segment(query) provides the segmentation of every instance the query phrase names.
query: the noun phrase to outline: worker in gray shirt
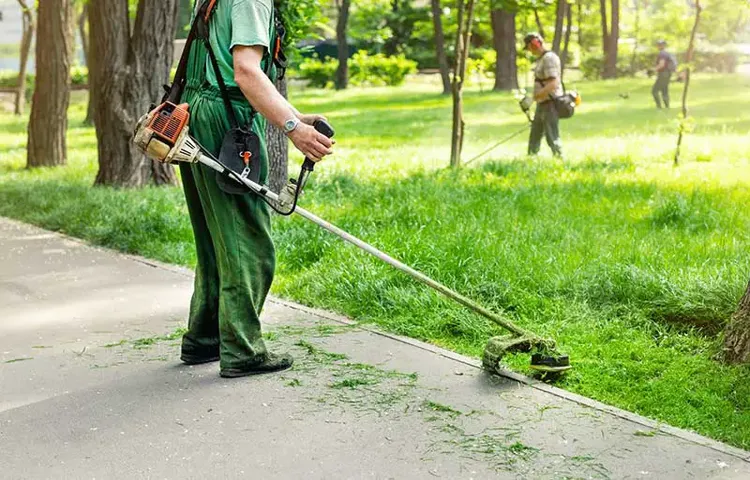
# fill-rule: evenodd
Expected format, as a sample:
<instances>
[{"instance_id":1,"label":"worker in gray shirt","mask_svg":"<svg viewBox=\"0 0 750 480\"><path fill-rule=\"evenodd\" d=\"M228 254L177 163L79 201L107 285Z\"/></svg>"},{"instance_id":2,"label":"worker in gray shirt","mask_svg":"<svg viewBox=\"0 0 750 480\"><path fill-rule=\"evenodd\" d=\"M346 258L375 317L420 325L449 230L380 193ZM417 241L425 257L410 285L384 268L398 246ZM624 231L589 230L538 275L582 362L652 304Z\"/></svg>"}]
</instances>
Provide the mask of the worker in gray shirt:
<instances>
[{"instance_id":1,"label":"worker in gray shirt","mask_svg":"<svg viewBox=\"0 0 750 480\"><path fill-rule=\"evenodd\" d=\"M538 59L534 72L535 76L534 99L537 103L535 115L532 123L528 148L529 155L536 155L539 151L543 134L554 155L560 157L562 156L562 143L560 138L558 114L553 99L564 94L561 79L561 61L556 53L545 50L543 38L537 33L529 33L524 39L525 47Z\"/></svg>"},{"instance_id":2,"label":"worker in gray shirt","mask_svg":"<svg viewBox=\"0 0 750 480\"><path fill-rule=\"evenodd\" d=\"M658 108L662 108L662 99L666 109L670 108L669 86L672 75L676 69L677 65L675 57L670 53L666 51L666 41L660 39L657 43L659 51L656 68L657 78L655 83L652 89L652 93Z\"/></svg>"}]
</instances>

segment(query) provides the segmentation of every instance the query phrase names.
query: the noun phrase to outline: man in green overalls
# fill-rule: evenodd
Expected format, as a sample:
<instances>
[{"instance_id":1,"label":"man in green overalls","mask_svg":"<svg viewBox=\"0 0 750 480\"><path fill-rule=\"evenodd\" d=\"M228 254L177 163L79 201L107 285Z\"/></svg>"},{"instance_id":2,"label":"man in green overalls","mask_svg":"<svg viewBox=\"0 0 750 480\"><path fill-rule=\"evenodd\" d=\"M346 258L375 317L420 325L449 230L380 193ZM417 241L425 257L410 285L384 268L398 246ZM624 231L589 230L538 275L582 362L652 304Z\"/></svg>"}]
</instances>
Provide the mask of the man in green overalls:
<instances>
[{"instance_id":1,"label":"man in green overalls","mask_svg":"<svg viewBox=\"0 0 750 480\"><path fill-rule=\"evenodd\" d=\"M268 206L254 194L231 195L219 188L214 171L200 164L180 164L181 176L195 239L197 258L194 291L190 307L188 330L183 338L181 360L188 364L200 364L220 360L221 377L236 377L282 370L290 367L294 361L289 354L279 355L268 352L263 341L259 316L273 279L275 260ZM261 181L267 182L268 162L265 140L266 119L284 131L298 150L315 162L331 153L333 141L318 132L310 125L321 116L301 114L280 95L265 72L267 63L272 61L269 51L275 37L273 0L218 0L209 24L210 44L217 58L222 77L227 86L235 114L240 124L247 125L254 109L257 113L252 122L252 129L261 139ZM207 50L201 42L195 42L191 50L183 101L190 105L190 132L208 150L218 156L224 136L230 127L214 71L208 59Z\"/></svg>"}]
</instances>

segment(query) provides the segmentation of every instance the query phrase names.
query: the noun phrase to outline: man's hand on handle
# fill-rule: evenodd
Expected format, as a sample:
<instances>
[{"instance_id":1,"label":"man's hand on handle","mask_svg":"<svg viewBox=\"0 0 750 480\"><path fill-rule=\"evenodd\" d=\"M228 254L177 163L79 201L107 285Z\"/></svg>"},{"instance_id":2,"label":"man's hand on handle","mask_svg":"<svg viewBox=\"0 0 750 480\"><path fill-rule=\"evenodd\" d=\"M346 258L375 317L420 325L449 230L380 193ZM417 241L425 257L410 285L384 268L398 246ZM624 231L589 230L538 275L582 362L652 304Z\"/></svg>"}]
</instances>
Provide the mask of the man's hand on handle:
<instances>
[{"instance_id":1,"label":"man's hand on handle","mask_svg":"<svg viewBox=\"0 0 750 480\"><path fill-rule=\"evenodd\" d=\"M316 162L320 161L323 157L332 153L331 147L335 144L334 140L327 137L316 130L312 125L316 119L324 119L324 117L317 115L300 115L301 122L288 136L298 150L311 160Z\"/></svg>"}]
</instances>

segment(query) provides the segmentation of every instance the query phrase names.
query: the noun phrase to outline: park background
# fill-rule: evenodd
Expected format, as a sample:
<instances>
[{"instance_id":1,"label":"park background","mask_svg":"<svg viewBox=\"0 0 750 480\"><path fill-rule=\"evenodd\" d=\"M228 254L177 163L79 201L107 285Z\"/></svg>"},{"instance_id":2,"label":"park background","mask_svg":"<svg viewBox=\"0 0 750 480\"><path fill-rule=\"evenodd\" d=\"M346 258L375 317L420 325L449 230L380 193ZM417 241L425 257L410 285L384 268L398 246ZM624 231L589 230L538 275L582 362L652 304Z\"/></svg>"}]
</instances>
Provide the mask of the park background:
<instances>
[{"instance_id":1,"label":"park background","mask_svg":"<svg viewBox=\"0 0 750 480\"><path fill-rule=\"evenodd\" d=\"M485 1L348 0L316 2L297 0L283 3L281 12L288 25L293 66L279 86L301 111L326 114L337 130L336 154L317 169L303 200L304 206L465 294L507 314L525 328L555 338L577 366L557 384L563 388L745 448L750 448L750 296L743 297L750 274L750 157L747 148L750 125L750 4L744 0L700 1L675 0ZM42 0L38 3L1 0L0 5L0 116L0 214L132 253L187 266L195 264L192 233L175 170L147 162L128 142L134 122L158 97L178 54L189 18L189 1ZM280 260L273 294L340 312L364 322L476 356L498 329L302 220L277 218L273 227ZM515 137L473 162L469 160L525 126L512 90L531 86L531 59L521 48L524 33L539 30L564 59L566 87L580 91L584 100L575 117L562 123L566 159L525 157L525 134ZM650 92L656 42L663 37L678 58L681 81L672 83L672 110L655 110ZM276 187L302 162L276 131L269 131ZM509 367L523 372L527 358L509 358ZM684 116L681 101L688 69L690 81ZM676 162L676 147L679 132L685 137Z\"/></svg>"}]
</instances>

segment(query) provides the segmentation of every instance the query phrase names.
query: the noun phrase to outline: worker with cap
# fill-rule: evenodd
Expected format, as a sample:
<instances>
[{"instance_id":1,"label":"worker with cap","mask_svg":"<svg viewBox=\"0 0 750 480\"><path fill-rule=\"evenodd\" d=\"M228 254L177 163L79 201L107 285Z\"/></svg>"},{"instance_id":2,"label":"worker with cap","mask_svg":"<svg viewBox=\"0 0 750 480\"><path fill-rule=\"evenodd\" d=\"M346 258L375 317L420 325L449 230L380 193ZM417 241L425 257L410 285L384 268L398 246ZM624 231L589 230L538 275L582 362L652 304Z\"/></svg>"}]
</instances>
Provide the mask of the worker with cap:
<instances>
[{"instance_id":1,"label":"worker with cap","mask_svg":"<svg viewBox=\"0 0 750 480\"><path fill-rule=\"evenodd\" d=\"M271 236L270 211L261 198L251 193L229 194L219 187L216 173L203 164L183 164L179 166L195 240L197 264L187 330L182 339L181 360L188 365L219 361L221 377L239 377L282 370L293 366L291 355L270 353L263 340L259 317L274 276L275 252ZM273 0L218 0L209 23L210 41L237 120L244 125L251 124L251 130L260 137L260 181L267 182L269 161L265 140L266 120L283 130L297 149L314 162L331 153L332 141L311 125L322 116L301 114L274 87L275 71L269 65L275 28ZM211 153L218 156L224 136L230 127L218 80L203 42L194 42L191 49L184 100L191 107L190 132ZM197 1L196 9L204 2Z\"/></svg>"},{"instance_id":2,"label":"worker with cap","mask_svg":"<svg viewBox=\"0 0 750 480\"><path fill-rule=\"evenodd\" d=\"M677 62L674 56L666 50L667 42L664 40L660 40L656 43L659 50L657 58L655 70L656 70L657 77L652 89L652 94L655 100L657 108L662 109L662 100L664 105L668 110L670 107L669 85L672 75L676 69Z\"/></svg>"},{"instance_id":3,"label":"worker with cap","mask_svg":"<svg viewBox=\"0 0 750 480\"><path fill-rule=\"evenodd\" d=\"M543 38L538 33L530 33L524 37L525 48L538 58L534 71L535 78L534 87L534 99L537 105L531 128L528 147L528 155L535 155L539 152L542 136L546 138L547 143L555 156L562 157L562 143L559 130L559 119L554 100L554 98L564 95L561 78L561 62L559 57L556 53L545 49Z\"/></svg>"}]
</instances>

